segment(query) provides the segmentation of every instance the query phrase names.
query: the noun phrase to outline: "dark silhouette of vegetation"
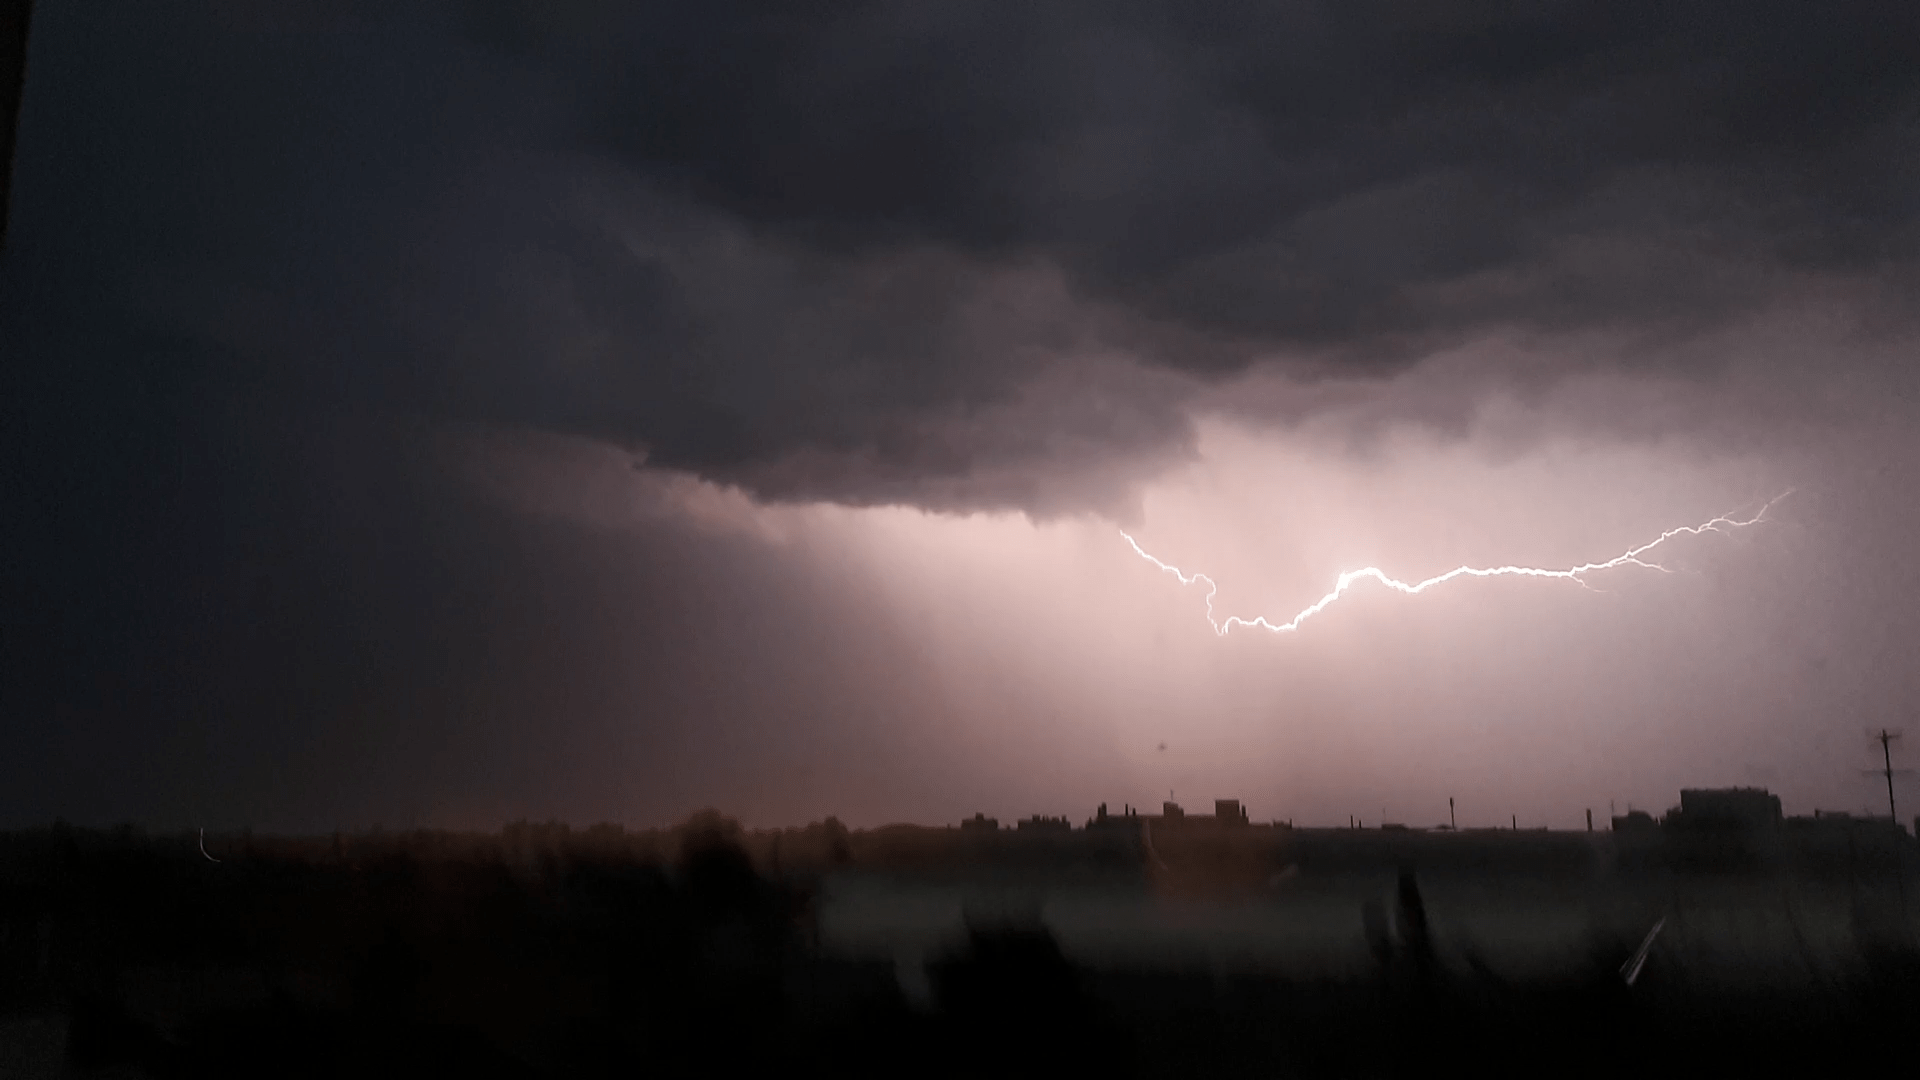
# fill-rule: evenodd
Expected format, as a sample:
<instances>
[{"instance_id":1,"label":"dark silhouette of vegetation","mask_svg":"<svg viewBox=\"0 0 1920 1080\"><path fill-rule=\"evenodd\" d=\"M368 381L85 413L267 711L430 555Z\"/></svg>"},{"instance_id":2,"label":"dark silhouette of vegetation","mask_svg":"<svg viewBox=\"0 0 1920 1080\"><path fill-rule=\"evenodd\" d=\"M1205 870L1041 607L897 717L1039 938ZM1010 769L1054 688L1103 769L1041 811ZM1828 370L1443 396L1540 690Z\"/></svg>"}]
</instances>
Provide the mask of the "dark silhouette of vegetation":
<instances>
[{"instance_id":1,"label":"dark silhouette of vegetation","mask_svg":"<svg viewBox=\"0 0 1920 1080\"><path fill-rule=\"evenodd\" d=\"M1694 994L1682 957L1655 949L1630 988L1620 973L1649 926L1595 937L1587 954L1548 977L1506 978L1474 951L1445 953L1445 907L1429 911L1429 872L1395 839L1376 899L1356 910L1354 930L1374 946L1372 977L1335 980L1223 974L1178 966L1095 967L1066 953L1035 911L1016 921L975 921L957 946L927 963L931 1000L909 999L891 961L836 958L816 934L820 882L840 871L942 866L935 834L853 834L834 822L758 835L711 811L660 834L521 823L492 836L400 832L299 841L240 835L210 838L212 863L195 837L148 836L128 827L99 833L65 827L0 837L0 991L6 1016L56 1012L64 1018L69 1068L159 1076L501 1076L914 1075L919 1076L1426 1075L1463 1065L1478 1075L1617 1075L1643 1068L1761 1069L1788 1055L1858 1053L1910 1017L1920 998L1920 960L1885 889L1862 888L1853 919L1862 962L1845 980L1796 992ZM1086 836L1089 857L1074 863L1073 839L1008 832L1009 867L1028 875L1062 863L1108 882L1131 850L1125 837ZM1231 898L1305 850L1322 864L1356 857L1332 847L1262 850L1253 833L1200 878ZM1157 852L1170 863L1137 875L1144 896L1219 845L1170 841ZM952 830L957 873L988 873L977 839ZM1542 847L1565 880L1587 880L1587 865ZM1878 865L1858 855L1852 873L1869 885ZM1494 840L1461 845L1470 860Z\"/></svg>"}]
</instances>

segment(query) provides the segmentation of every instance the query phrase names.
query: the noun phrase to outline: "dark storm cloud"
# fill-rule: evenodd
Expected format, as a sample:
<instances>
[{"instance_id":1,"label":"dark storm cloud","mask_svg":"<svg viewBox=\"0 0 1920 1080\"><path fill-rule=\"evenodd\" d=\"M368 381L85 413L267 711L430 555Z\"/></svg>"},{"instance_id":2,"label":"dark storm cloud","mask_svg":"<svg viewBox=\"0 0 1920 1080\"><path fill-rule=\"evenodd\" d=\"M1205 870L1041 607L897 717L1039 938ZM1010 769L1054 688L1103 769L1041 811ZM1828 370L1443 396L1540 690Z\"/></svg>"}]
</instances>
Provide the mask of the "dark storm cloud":
<instances>
[{"instance_id":1,"label":"dark storm cloud","mask_svg":"<svg viewBox=\"0 0 1920 1080\"><path fill-rule=\"evenodd\" d=\"M1105 351L1204 377L1287 356L1302 370L1385 372L1489 330L1548 333L1600 329L1673 338L1739 318L1815 278L1909 277L1913 252L1916 77L1898 45L1920 28L1908 6L1861 4L1831 18L1802 7L1558 6L1206 5L721 4L690 11L586 5L477 4L468 26L480 42L548 74L565 123L555 135L590 158L617 161L681 216L688 201L740 231L739 247L780 266L778 280L742 267L699 277L667 258L635 268L627 251L588 271L605 303L576 322L605 329L623 311L608 368L638 382L613 400L649 403L661 416L606 417L603 429L637 435L662 460L775 495L1037 506L1028 489L982 478L1009 459L1033 476L1072 468L984 421L1064 354ZM1186 447L1178 393L1137 397L1096 440L1140 469ZM1061 276L1057 294L1025 309L968 302L1036 265Z\"/></svg>"},{"instance_id":2,"label":"dark storm cloud","mask_svg":"<svg viewBox=\"0 0 1920 1080\"><path fill-rule=\"evenodd\" d=\"M45 301L138 322L181 347L155 356L165 379L271 386L301 400L579 434L644 448L650 460L776 497L1056 510L1124 506L1129 479L1190 451L1187 403L1197 384L1261 361L1378 375L1488 332L1695 331L1735 319L1808 282L1909 281L1914 245L1917 74L1900 47L1920 30L1911 5L1582 5L712 4L499 3L414 12L292 3L102 13L49 6L28 104L19 243Z\"/></svg>"},{"instance_id":3,"label":"dark storm cloud","mask_svg":"<svg viewBox=\"0 0 1920 1080\"><path fill-rule=\"evenodd\" d=\"M929 242L992 258L1038 254L1068 267L1076 284L1151 316L1258 344L1336 343L1499 320L1550 324L1670 316L1724 296L1652 264L1594 266L1584 281L1570 243L1680 249L1822 269L1875 269L1913 255L1916 76L1904 53L1920 26L1911 5L1867 3L1829 12L1798 5L1065 4L719 4L684 10L488 3L478 24L503 48L528 50L578 79L589 143L751 222L811 244L868 251ZM1538 266L1561 270L1527 287L1425 296L1481 275Z\"/></svg>"},{"instance_id":4,"label":"dark storm cloud","mask_svg":"<svg viewBox=\"0 0 1920 1080\"><path fill-rule=\"evenodd\" d=\"M980 415L1032 385L1030 373L1076 351L1107 351L1203 379L1280 359L1300 372L1386 373L1482 334L1636 334L1642 362L1686 363L1677 344L1823 281L1833 288L1912 280L1916 202L1906 179L1920 159L1920 80L1901 49L1920 27L1910 5L1862 4L1832 15L1800 6L1291 4L1201 5L720 4L697 10L481 3L467 25L500 54L550 72L574 122L559 132L568 144L735 223L760 251L779 251L809 288L739 296L755 329L661 342L630 332L685 369L730 370L733 388L676 376L703 414L672 395L653 398L690 424L631 423L660 459L772 494L924 501L1014 449L986 422L957 430L936 420L942 404ZM1108 449L1146 467L1186 448L1178 392L1132 400L1133 422L1100 433ZM1038 265L1061 276L1050 309L955 318L968 286ZM905 297L863 289L863 274L890 274L935 250L953 277ZM1034 505L1018 487L981 483L961 503ZM812 422L797 422L736 388L773 385ZM850 371L888 373L823 403L804 388L843 381ZM804 479L766 464L796 454L828 464ZM1042 450L1019 450L1030 475L1064 467ZM758 433L757 446L728 436L729 422Z\"/></svg>"},{"instance_id":5,"label":"dark storm cloud","mask_svg":"<svg viewBox=\"0 0 1920 1080\"><path fill-rule=\"evenodd\" d=\"M594 429L644 441L658 459L775 495L1035 505L1021 485L954 483L1010 460L1034 475L1067 467L1039 447L1015 447L983 416L1019 397L1035 371L1077 352L1112 352L1207 377L1274 355L1387 371L1488 329L1694 332L1740 316L1815 277L1907 276L1912 270L1920 81L1900 48L1920 27L1910 6L1867 3L1831 15L1798 6L1552 5L1188 5L722 4L695 9L490 3L470 8L469 32L549 80L560 143L621 166L686 227L689 202L761 265L694 275L680 258L570 248L569 269L601 302L577 315L605 341L611 407L653 411L594 417ZM1186 446L1178 395L1153 394L1093 437L1141 468ZM1026 307L972 303L1037 266L1060 275L1058 292ZM797 476L793 457L821 464Z\"/></svg>"}]
</instances>

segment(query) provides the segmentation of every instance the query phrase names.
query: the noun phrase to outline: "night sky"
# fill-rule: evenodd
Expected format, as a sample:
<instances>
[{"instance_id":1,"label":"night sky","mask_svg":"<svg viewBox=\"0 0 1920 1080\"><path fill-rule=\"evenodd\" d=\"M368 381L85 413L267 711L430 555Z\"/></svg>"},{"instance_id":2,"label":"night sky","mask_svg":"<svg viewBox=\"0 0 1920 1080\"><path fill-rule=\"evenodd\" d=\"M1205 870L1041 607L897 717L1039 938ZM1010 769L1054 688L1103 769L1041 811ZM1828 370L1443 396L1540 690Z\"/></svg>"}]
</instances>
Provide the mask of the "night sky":
<instances>
[{"instance_id":1,"label":"night sky","mask_svg":"<svg viewBox=\"0 0 1920 1080\"><path fill-rule=\"evenodd\" d=\"M1892 3L1101 3L40 2L35 7L0 290L1 826L132 821L156 828L494 827L516 817L661 825L711 805L754 825L953 820L1240 797L1256 820L1445 822L1577 826L1585 809L1666 808L1682 786L1768 785L1793 812L1885 809L1869 728L1909 726L1920 703L1920 5ZM1578 566L1727 513L1744 520L1786 491L1757 524L1662 544L1658 561L1569 580L1465 579L1410 597L1364 582L1293 634L1211 630L1203 585L1182 586L1126 544L1219 582L1215 614L1286 620L1361 566L1413 581L1463 565Z\"/></svg>"}]
</instances>

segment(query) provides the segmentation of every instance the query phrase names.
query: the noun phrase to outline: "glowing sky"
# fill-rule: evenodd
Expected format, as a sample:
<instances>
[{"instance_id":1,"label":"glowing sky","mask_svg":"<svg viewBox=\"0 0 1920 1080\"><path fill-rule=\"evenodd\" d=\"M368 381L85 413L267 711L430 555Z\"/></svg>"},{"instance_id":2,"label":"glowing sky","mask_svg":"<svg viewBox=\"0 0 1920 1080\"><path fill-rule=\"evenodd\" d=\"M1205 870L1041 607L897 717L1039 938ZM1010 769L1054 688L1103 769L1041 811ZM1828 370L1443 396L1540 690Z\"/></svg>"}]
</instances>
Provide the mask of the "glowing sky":
<instances>
[{"instance_id":1,"label":"glowing sky","mask_svg":"<svg viewBox=\"0 0 1920 1080\"><path fill-rule=\"evenodd\" d=\"M489 827L522 816L660 824L713 805L755 824L956 820L1238 796L1258 819L1443 821L1578 824L1585 808L1666 807L1682 785L1767 784L1795 811L1882 807L1866 727L1902 723L1919 699L1920 372L1914 368L1919 74L1898 46L1919 30L1912 5L1750 6L1722 18L1627 5L1454 15L1420 4L1107 5L708 5L691 10L492 0L419 10L295 2L104 12L49 0L37 7L0 296L8 726L0 818L302 829L387 823ZM1213 633L1202 600L1127 545L1218 582L1221 613L1289 618L1361 566L1414 582L1459 566L1579 566L1791 490L1757 526L1662 544L1662 573L1622 567L1573 583L1489 577L1409 596L1361 585L1294 634Z\"/></svg>"}]
</instances>

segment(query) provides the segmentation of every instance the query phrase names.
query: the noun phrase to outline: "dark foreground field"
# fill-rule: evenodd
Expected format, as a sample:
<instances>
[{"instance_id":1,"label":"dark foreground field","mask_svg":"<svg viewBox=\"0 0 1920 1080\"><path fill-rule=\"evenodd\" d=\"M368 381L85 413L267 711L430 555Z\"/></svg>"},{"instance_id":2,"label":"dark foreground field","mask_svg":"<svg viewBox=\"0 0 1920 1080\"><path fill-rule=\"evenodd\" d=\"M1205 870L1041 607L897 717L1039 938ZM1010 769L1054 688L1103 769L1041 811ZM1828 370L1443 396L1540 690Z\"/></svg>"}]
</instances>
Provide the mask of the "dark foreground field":
<instances>
[{"instance_id":1,"label":"dark foreground field","mask_svg":"<svg viewBox=\"0 0 1920 1080\"><path fill-rule=\"evenodd\" d=\"M1198 965L1073 964L1039 922L978 925L927 964L928 996L904 994L892 962L836 957L817 940L809 873L773 873L723 830L689 830L655 857L577 847L563 857L522 858L494 847L336 846L330 851L227 850L219 863L192 844L61 830L7 840L0 1076L676 1076L680 1075L1155 1076L1606 1075L1715 1070L1854 1072L1890 1054L1904 1071L1920 1006L1920 965L1909 948L1862 939L1858 965L1800 988L1699 990L1675 954L1654 950L1631 988L1619 972L1640 942L1602 933L1552 974L1515 979L1441 955L1402 909L1365 975L1314 979L1209 971Z\"/></svg>"}]
</instances>

